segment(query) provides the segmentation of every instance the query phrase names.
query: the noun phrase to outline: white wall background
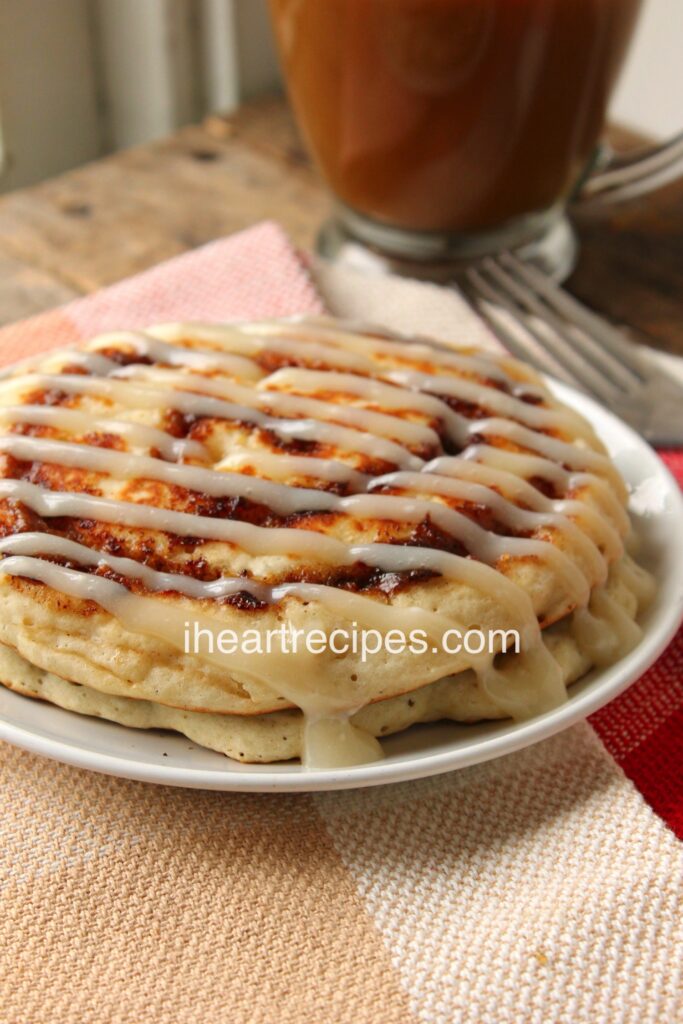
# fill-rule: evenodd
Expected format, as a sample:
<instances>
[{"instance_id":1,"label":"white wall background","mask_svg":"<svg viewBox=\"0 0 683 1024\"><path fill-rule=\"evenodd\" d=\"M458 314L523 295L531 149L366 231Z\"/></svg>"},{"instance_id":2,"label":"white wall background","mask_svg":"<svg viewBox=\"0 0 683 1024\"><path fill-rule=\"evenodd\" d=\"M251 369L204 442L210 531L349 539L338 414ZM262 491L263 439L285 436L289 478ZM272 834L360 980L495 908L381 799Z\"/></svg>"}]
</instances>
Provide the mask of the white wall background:
<instances>
[{"instance_id":1,"label":"white wall background","mask_svg":"<svg viewBox=\"0 0 683 1024\"><path fill-rule=\"evenodd\" d=\"M228 110L244 99L279 87L279 74L268 23L267 0L0 0L0 191L35 182L108 151L143 142L165 134L211 110ZM657 138L683 129L683 0L646 0L635 43L613 103L612 118Z\"/></svg>"},{"instance_id":2,"label":"white wall background","mask_svg":"<svg viewBox=\"0 0 683 1024\"><path fill-rule=\"evenodd\" d=\"M644 7L633 47L613 101L612 114L614 119L650 135L661 137L683 130L683 0L644 0Z\"/></svg>"},{"instance_id":3,"label":"white wall background","mask_svg":"<svg viewBox=\"0 0 683 1024\"><path fill-rule=\"evenodd\" d=\"M65 167L92 159L101 151L98 104L92 56L90 10L86 0L0 0L0 191L55 174Z\"/></svg>"}]
</instances>

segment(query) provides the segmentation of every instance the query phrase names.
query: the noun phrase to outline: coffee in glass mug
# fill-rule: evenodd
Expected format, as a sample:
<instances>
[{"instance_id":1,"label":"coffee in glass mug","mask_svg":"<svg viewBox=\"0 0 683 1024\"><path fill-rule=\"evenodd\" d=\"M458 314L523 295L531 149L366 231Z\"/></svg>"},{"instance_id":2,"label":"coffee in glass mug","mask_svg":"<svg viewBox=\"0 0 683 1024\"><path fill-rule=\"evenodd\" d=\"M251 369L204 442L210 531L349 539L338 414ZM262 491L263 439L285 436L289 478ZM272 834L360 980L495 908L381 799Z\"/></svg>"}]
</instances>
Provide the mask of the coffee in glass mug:
<instances>
[{"instance_id":1,"label":"coffee in glass mug","mask_svg":"<svg viewBox=\"0 0 683 1024\"><path fill-rule=\"evenodd\" d=\"M609 101L637 19L642 0L270 0L277 39L294 111L311 150L338 203L338 216L350 235L387 252L412 258L478 254L541 235L558 217L596 152Z\"/></svg>"}]
</instances>

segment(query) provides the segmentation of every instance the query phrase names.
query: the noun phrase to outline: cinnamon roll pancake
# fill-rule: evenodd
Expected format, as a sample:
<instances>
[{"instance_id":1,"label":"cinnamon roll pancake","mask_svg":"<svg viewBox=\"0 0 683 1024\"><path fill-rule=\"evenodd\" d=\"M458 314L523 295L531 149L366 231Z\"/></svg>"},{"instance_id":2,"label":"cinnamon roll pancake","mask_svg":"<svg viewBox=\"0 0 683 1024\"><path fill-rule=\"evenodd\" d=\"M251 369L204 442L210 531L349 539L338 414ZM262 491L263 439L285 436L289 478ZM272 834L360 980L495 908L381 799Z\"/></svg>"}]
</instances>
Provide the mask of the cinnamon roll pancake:
<instances>
[{"instance_id":1,"label":"cinnamon roll pancake","mask_svg":"<svg viewBox=\"0 0 683 1024\"><path fill-rule=\"evenodd\" d=\"M241 761L271 761L298 757L322 766L366 760L382 754L376 737L439 718L466 721L537 714L565 700L567 685L594 665L612 662L638 641L637 612L650 595L651 580L624 551L630 531L624 483L588 422L557 400L532 369L511 359L324 318L224 325L176 324L100 336L78 350L59 351L14 368L0 382L0 682L18 692L135 727L172 729ZM482 651L442 640L476 632L494 641ZM373 636L373 651L357 641L359 634ZM503 642L513 632L520 641L513 652Z\"/></svg>"}]
</instances>

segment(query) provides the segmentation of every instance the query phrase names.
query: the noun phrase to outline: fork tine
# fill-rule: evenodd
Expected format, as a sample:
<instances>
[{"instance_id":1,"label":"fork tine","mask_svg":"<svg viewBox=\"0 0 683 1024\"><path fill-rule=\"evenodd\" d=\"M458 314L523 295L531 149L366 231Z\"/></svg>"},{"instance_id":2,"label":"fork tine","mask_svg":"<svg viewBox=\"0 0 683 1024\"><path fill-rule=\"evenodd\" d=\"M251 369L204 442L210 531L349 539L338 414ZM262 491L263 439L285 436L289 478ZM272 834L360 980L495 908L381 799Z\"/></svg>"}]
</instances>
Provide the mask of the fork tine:
<instances>
[{"instance_id":1,"label":"fork tine","mask_svg":"<svg viewBox=\"0 0 683 1024\"><path fill-rule=\"evenodd\" d=\"M560 338L565 339L574 353L586 360L595 370L604 375L621 391L631 392L642 384L642 377L634 373L630 367L623 366L610 350L606 351L568 312L567 304L563 303L564 293L555 285L543 280L543 292L536 285L537 280L545 277L537 271L531 275L527 273L529 268L510 254L504 254L497 262L498 270L490 272L507 274L508 288L513 290L521 304L537 315L551 323Z\"/></svg>"},{"instance_id":2,"label":"fork tine","mask_svg":"<svg viewBox=\"0 0 683 1024\"><path fill-rule=\"evenodd\" d=\"M466 275L468 280L465 289L467 296L479 313L509 352L514 356L527 362L540 372L552 374L575 386L580 386L578 381L555 362L547 351L534 345L526 327L522 325L517 311L507 300L505 296L490 285L483 276L474 269L469 269ZM501 315L501 310L506 311L507 315Z\"/></svg>"},{"instance_id":3,"label":"fork tine","mask_svg":"<svg viewBox=\"0 0 683 1024\"><path fill-rule=\"evenodd\" d=\"M501 264L509 268L546 301L552 312L564 318L584 332L592 353L605 367L609 366L609 372L624 380L628 388L629 384L623 376L625 370L631 374L631 387L634 380L641 381L646 379L647 373L642 360L622 332L608 324L604 319L591 311L567 292L550 280L545 274L516 257L511 252L500 255Z\"/></svg>"},{"instance_id":4,"label":"fork tine","mask_svg":"<svg viewBox=\"0 0 683 1024\"><path fill-rule=\"evenodd\" d=\"M670 446L683 442L683 387L643 356L643 378L634 378L630 391L620 390L581 358L572 346L580 330L575 323L565 321L561 312L555 312L531 287L527 287L493 258L461 272L458 278L466 295L477 311L514 355L519 355L542 372L550 372L571 384L593 394L655 445ZM587 319L581 318L583 324L597 322L594 330L600 337L605 326L598 317L576 304ZM544 276L524 265L523 270L530 270L534 277L538 274L541 288L546 289L550 284ZM624 343L618 331L609 328L611 344L617 336L621 355ZM575 301L553 285L563 306L565 300L571 305ZM505 260L514 267L516 261L506 253Z\"/></svg>"},{"instance_id":5,"label":"fork tine","mask_svg":"<svg viewBox=\"0 0 683 1024\"><path fill-rule=\"evenodd\" d=\"M659 170L620 185L597 189L585 195L581 195L572 202L572 206L579 207L582 214L599 211L607 205L618 204L659 189L680 178L683 173L683 156L679 156L676 161L666 165Z\"/></svg>"},{"instance_id":6,"label":"fork tine","mask_svg":"<svg viewBox=\"0 0 683 1024\"><path fill-rule=\"evenodd\" d=\"M489 303L487 320L505 344L509 344L513 354L519 354L542 372L553 374L568 383L594 395L603 402L612 403L615 399L615 390L607 381L576 357L567 359L567 344L560 342L561 356L557 354L557 340L554 332L547 323L527 315L510 292L483 275L481 266L476 270L472 269L467 272L467 277L475 289ZM496 311L496 305L509 313L513 322L520 330L516 337L512 336L511 327Z\"/></svg>"},{"instance_id":7,"label":"fork tine","mask_svg":"<svg viewBox=\"0 0 683 1024\"><path fill-rule=\"evenodd\" d=\"M576 342L574 334L568 330L564 321L550 310L535 293L503 268L497 261L489 259L482 266L489 279L493 279L500 290L504 291L516 307L516 313L542 346L549 350L556 361L575 377L585 389L600 397L603 402L612 402L625 393L621 383L614 380L612 374L607 374L604 367L596 367L595 362Z\"/></svg>"},{"instance_id":8,"label":"fork tine","mask_svg":"<svg viewBox=\"0 0 683 1024\"><path fill-rule=\"evenodd\" d=\"M609 188L619 188L628 183L648 178L657 174L669 166L677 164L683 155L683 133L681 133L639 157L636 153L631 157L626 157L621 164L618 158L613 165L595 174L587 181L584 187L586 194L591 195Z\"/></svg>"},{"instance_id":9,"label":"fork tine","mask_svg":"<svg viewBox=\"0 0 683 1024\"><path fill-rule=\"evenodd\" d=\"M500 301L492 302L483 298L476 298L475 303L476 311L488 325L511 355L521 360L542 374L550 375L580 390L586 390L575 378L552 360L535 344L522 326L520 321L516 321L516 325L520 330L518 337L500 315ZM521 336L523 331L526 337L523 341Z\"/></svg>"}]
</instances>

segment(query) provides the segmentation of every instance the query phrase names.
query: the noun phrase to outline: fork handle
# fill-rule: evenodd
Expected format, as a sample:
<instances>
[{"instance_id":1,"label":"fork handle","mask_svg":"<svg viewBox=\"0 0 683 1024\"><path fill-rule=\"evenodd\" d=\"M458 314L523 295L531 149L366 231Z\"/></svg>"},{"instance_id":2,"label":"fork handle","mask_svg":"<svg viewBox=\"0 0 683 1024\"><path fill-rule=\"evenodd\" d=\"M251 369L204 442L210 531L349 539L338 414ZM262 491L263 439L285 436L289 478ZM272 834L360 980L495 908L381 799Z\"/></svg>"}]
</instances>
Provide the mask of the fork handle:
<instances>
[{"instance_id":1,"label":"fork handle","mask_svg":"<svg viewBox=\"0 0 683 1024\"><path fill-rule=\"evenodd\" d=\"M618 153L606 145L602 146L592 170L582 180L572 200L572 205L582 208L621 202L654 191L683 175L683 132L679 132L667 140L647 147L638 147L633 153Z\"/></svg>"}]
</instances>

